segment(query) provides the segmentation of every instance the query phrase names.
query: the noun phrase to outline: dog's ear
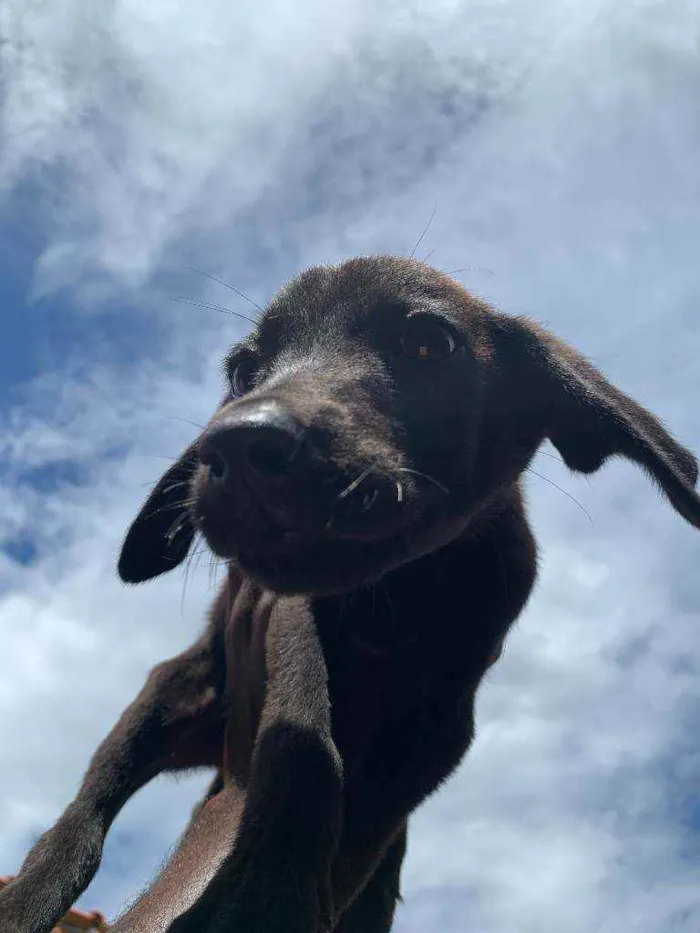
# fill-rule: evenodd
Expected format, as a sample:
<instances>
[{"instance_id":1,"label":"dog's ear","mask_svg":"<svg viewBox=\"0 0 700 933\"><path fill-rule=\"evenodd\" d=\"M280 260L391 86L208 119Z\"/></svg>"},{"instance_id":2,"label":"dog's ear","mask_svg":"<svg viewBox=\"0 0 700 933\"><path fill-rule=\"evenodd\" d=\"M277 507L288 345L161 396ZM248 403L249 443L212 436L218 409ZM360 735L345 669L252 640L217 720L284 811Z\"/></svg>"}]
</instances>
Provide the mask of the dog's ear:
<instances>
[{"instance_id":1,"label":"dog's ear","mask_svg":"<svg viewBox=\"0 0 700 933\"><path fill-rule=\"evenodd\" d=\"M122 547L118 563L118 572L121 579L128 583L140 583L173 569L183 561L189 551L195 531L189 512L190 486L198 461L198 442L191 445L160 479L142 507L128 531Z\"/></svg>"},{"instance_id":2,"label":"dog's ear","mask_svg":"<svg viewBox=\"0 0 700 933\"><path fill-rule=\"evenodd\" d=\"M527 318L513 318L498 314L495 334L500 372L510 385L507 394L514 407L514 413L536 426L540 439L549 438L570 469L586 474L596 471L611 456L620 455L638 463L658 485L679 514L695 527L700 529L700 498L694 488L698 477L698 465L694 456L671 436L657 418L635 401L612 385L595 367L573 348Z\"/></svg>"}]
</instances>

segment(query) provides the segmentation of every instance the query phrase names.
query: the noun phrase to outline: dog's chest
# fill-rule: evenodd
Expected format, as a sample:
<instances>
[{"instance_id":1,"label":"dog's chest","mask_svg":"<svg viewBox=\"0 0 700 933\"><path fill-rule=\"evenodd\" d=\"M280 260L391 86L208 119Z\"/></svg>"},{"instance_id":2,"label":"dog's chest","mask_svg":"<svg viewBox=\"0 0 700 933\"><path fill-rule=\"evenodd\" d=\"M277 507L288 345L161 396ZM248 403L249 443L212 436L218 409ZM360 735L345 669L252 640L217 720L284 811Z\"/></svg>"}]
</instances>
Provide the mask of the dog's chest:
<instances>
[{"instance_id":1,"label":"dog's chest","mask_svg":"<svg viewBox=\"0 0 700 933\"><path fill-rule=\"evenodd\" d=\"M349 760L361 760L382 738L382 734L401 723L409 725L413 717L421 718L428 707L435 713L442 707L447 716L451 715L457 700L475 689L489 663L489 655L494 651L494 638L473 621L467 625L459 610L433 597L432 604L419 597L412 600L403 595L384 606L370 594L367 605L358 602L347 605L344 612L336 614L316 613L316 619L328 669L333 735L347 767Z\"/></svg>"},{"instance_id":2,"label":"dog's chest","mask_svg":"<svg viewBox=\"0 0 700 933\"><path fill-rule=\"evenodd\" d=\"M382 731L408 714L414 706L421 691L413 666L398 662L395 658L364 654L361 650L329 664L329 688L334 739L345 761L363 757Z\"/></svg>"},{"instance_id":3,"label":"dog's chest","mask_svg":"<svg viewBox=\"0 0 700 933\"><path fill-rule=\"evenodd\" d=\"M361 630L347 629L323 641L328 670L333 736L347 767L354 761L361 760L381 738L382 733L415 714L427 704L438 702L445 683L441 652L426 637L406 632L401 639L379 638L375 630L372 639L363 635Z\"/></svg>"}]
</instances>

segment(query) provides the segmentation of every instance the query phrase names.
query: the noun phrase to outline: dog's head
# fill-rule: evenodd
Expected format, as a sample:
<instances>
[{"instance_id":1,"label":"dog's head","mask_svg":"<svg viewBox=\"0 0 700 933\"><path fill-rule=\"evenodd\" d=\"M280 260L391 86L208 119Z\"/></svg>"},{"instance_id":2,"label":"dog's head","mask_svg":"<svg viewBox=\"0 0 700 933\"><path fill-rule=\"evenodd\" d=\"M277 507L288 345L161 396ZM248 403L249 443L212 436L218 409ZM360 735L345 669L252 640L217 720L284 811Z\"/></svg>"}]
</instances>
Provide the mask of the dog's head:
<instances>
[{"instance_id":1,"label":"dog's head","mask_svg":"<svg viewBox=\"0 0 700 933\"><path fill-rule=\"evenodd\" d=\"M225 360L227 394L206 429L159 481L127 534L118 568L123 580L138 583L171 569L183 560L198 529L216 555L233 560L252 578L278 592L320 593L350 590L465 534L477 515L514 484L542 442L549 437L571 470L593 473L612 455L623 454L646 469L684 519L700 529L700 499L694 490L697 474L696 459L670 436L656 418L616 388L574 350L532 322L495 312L443 273L416 261L374 256L304 272L276 296L249 337L230 351Z\"/></svg>"}]
</instances>

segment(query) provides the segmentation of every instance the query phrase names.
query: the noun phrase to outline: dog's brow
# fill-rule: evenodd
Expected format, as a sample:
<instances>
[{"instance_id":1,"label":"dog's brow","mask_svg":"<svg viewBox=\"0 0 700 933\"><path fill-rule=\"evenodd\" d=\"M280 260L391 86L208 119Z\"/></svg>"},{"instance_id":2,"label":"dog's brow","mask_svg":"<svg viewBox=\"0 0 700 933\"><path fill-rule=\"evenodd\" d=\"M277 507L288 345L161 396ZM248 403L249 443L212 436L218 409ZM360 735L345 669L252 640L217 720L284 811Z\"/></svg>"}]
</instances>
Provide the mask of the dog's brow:
<instances>
[{"instance_id":1,"label":"dog's brow","mask_svg":"<svg viewBox=\"0 0 700 933\"><path fill-rule=\"evenodd\" d=\"M389 317L395 319L404 319L414 308L414 303L401 296L393 295L378 296L373 302L369 314L370 318L380 317L383 318Z\"/></svg>"}]
</instances>

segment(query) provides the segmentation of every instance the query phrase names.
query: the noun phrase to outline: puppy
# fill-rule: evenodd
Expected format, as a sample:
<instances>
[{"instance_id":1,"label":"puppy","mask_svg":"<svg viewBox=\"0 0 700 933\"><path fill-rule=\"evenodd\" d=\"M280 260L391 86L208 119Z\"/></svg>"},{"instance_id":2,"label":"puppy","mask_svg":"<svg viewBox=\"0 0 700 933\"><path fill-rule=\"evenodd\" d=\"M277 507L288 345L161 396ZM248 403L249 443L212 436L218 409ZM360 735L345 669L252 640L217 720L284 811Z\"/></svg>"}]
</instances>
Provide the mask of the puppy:
<instances>
[{"instance_id":1,"label":"puppy","mask_svg":"<svg viewBox=\"0 0 700 933\"><path fill-rule=\"evenodd\" d=\"M391 928L410 813L455 770L472 741L474 694L533 589L537 554L521 493L520 476L547 438L574 472L592 474L615 454L641 465L685 521L700 529L696 461L650 413L612 385L572 348L529 320L496 312L447 276L417 261L378 256L307 270L278 294L247 337L225 359L226 395L208 425L157 484L127 534L119 561L121 579L136 584L172 570L184 560L197 533L230 568L201 637L186 652L154 669L145 687L95 754L76 798L29 854L18 879L0 894L0 929L5 933L45 933L86 886L98 867L105 833L130 795L162 770L224 766L224 731L240 712L226 700L224 634L232 619L249 634L240 642L244 656L256 631L267 630L265 662L253 678L254 729L228 730L228 755L245 804L205 879L166 922L173 933L319 933L383 933ZM217 797L226 780L218 774L210 798Z\"/></svg>"}]
</instances>

